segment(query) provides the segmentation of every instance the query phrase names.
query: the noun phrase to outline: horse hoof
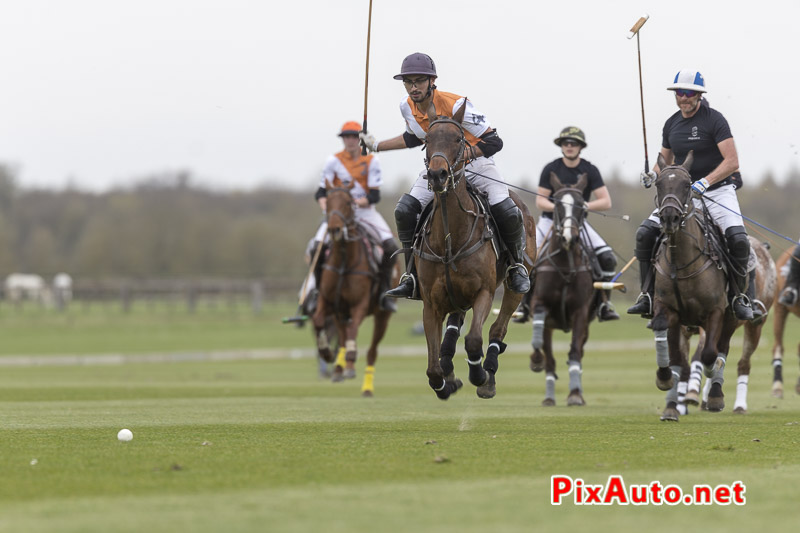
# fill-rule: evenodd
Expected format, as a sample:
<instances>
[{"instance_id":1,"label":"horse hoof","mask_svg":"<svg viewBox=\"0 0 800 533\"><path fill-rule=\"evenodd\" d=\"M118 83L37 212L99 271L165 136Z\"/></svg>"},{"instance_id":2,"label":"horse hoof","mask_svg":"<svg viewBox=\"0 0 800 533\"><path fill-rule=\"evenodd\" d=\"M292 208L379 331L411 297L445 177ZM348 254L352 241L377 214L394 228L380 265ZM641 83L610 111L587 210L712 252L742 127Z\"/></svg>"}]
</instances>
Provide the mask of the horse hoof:
<instances>
[{"instance_id":1,"label":"horse hoof","mask_svg":"<svg viewBox=\"0 0 800 533\"><path fill-rule=\"evenodd\" d=\"M670 368L666 367L658 368L656 375L656 384L658 389L662 391L666 391L671 390L674 384L674 380L673 375Z\"/></svg>"},{"instance_id":2,"label":"horse hoof","mask_svg":"<svg viewBox=\"0 0 800 533\"><path fill-rule=\"evenodd\" d=\"M684 403L695 406L699 405L700 401L699 400L699 393L696 391L687 391L685 398Z\"/></svg>"},{"instance_id":3,"label":"horse hoof","mask_svg":"<svg viewBox=\"0 0 800 533\"><path fill-rule=\"evenodd\" d=\"M494 373L490 372L487 372L488 376L486 382L477 388L476 391L478 397L485 399L489 399L493 398L496 394L496 385Z\"/></svg>"},{"instance_id":4,"label":"horse hoof","mask_svg":"<svg viewBox=\"0 0 800 533\"><path fill-rule=\"evenodd\" d=\"M331 376L331 381L335 383L338 383L344 381L344 374L343 369L342 367L337 365L334 370Z\"/></svg>"},{"instance_id":5,"label":"horse hoof","mask_svg":"<svg viewBox=\"0 0 800 533\"><path fill-rule=\"evenodd\" d=\"M733 411L736 414L747 414L747 410L746 407L740 407L735 407Z\"/></svg>"},{"instance_id":6,"label":"horse hoof","mask_svg":"<svg viewBox=\"0 0 800 533\"><path fill-rule=\"evenodd\" d=\"M724 408L725 405L724 400L724 394L722 390L722 385L719 383L713 383L710 389L707 403L707 407L710 412L721 412Z\"/></svg>"},{"instance_id":7,"label":"horse hoof","mask_svg":"<svg viewBox=\"0 0 800 533\"><path fill-rule=\"evenodd\" d=\"M584 406L585 402L580 392L576 390L577 391L572 391L569 395L567 399L567 406Z\"/></svg>"},{"instance_id":8,"label":"horse hoof","mask_svg":"<svg viewBox=\"0 0 800 533\"><path fill-rule=\"evenodd\" d=\"M660 418L661 421L675 422L679 422L679 413L677 409L672 407L667 407L663 412Z\"/></svg>"},{"instance_id":9,"label":"horse hoof","mask_svg":"<svg viewBox=\"0 0 800 533\"><path fill-rule=\"evenodd\" d=\"M772 392L772 396L779 399L783 399L783 391L784 393L783 383L780 381L775 381L773 384L771 392Z\"/></svg>"},{"instance_id":10,"label":"horse hoof","mask_svg":"<svg viewBox=\"0 0 800 533\"><path fill-rule=\"evenodd\" d=\"M702 401L700 405L700 410L703 411L708 411L708 406L706 401Z\"/></svg>"},{"instance_id":11,"label":"horse hoof","mask_svg":"<svg viewBox=\"0 0 800 533\"><path fill-rule=\"evenodd\" d=\"M365 390L363 391L362 392L362 397L366 398L370 398L374 397L374 395L373 391L369 390Z\"/></svg>"},{"instance_id":12,"label":"horse hoof","mask_svg":"<svg viewBox=\"0 0 800 533\"><path fill-rule=\"evenodd\" d=\"M544 358L539 354L537 358L536 353L530 355L530 362L529 366L531 370L536 373L542 372L544 369Z\"/></svg>"},{"instance_id":13,"label":"horse hoof","mask_svg":"<svg viewBox=\"0 0 800 533\"><path fill-rule=\"evenodd\" d=\"M353 379L356 377L356 373L355 369L344 369L343 374L342 372L343 379Z\"/></svg>"},{"instance_id":14,"label":"horse hoof","mask_svg":"<svg viewBox=\"0 0 800 533\"><path fill-rule=\"evenodd\" d=\"M547 407L552 407L556 405L556 401L553 399L549 398L545 398L542 402L542 406Z\"/></svg>"}]
</instances>

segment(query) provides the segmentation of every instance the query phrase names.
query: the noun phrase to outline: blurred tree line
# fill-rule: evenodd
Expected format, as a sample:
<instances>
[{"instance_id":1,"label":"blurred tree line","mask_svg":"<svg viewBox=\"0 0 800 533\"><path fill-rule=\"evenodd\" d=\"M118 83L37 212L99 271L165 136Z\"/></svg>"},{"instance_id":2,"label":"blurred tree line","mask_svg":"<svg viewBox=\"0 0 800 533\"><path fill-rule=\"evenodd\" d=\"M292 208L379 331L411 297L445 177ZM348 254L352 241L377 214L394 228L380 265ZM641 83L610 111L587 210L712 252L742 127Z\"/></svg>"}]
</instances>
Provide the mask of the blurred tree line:
<instances>
[{"instance_id":1,"label":"blurred tree line","mask_svg":"<svg viewBox=\"0 0 800 533\"><path fill-rule=\"evenodd\" d=\"M131 186L98 193L67 189L61 191L18 188L13 171L0 165L0 277L13 272L37 273L47 277L62 271L81 278L227 277L302 279L307 269L302 256L322 217L311 190L299 192L266 187L245 192L215 191L192 184L191 175L182 173L150 177ZM744 215L795 240L800 236L800 215L796 206L800 193L800 173L795 172L779 186L773 176L766 176L757 184L746 182L739 195ZM654 191L625 183L613 172L605 178L613 198L612 214L628 214L631 221L591 214L590 221L624 260L632 257L635 231L640 221L652 210ZM396 191L382 190L382 202L377 206L393 228L393 208L406 186ZM765 232L773 243L773 255L792 245ZM533 196L525 192L519 193L535 213Z\"/></svg>"}]
</instances>

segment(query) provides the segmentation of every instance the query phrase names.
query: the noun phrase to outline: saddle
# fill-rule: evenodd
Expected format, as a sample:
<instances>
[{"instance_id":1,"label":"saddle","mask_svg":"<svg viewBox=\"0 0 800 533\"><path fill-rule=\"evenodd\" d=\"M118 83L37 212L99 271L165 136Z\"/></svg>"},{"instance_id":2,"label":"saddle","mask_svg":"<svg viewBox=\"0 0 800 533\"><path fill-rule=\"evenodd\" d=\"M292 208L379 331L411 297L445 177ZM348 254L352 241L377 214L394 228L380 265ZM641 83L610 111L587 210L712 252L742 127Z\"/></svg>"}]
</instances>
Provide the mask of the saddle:
<instances>
[{"instance_id":1,"label":"saddle","mask_svg":"<svg viewBox=\"0 0 800 533\"><path fill-rule=\"evenodd\" d=\"M508 261L509 254L505 245L499 235L496 224L492 216L488 200L488 194L476 190L468 180L466 184L468 193L475 203L478 217L484 218L486 222L480 239L466 250L462 249L454 251L453 259L457 257L464 257L470 255L482 247L486 241L491 241L493 250L498 261L502 258ZM412 248L414 255L426 260L437 262L446 262L446 258L438 255L431 248L428 240L431 230L434 215L433 206L434 202L430 201L423 209L418 219Z\"/></svg>"}]
</instances>

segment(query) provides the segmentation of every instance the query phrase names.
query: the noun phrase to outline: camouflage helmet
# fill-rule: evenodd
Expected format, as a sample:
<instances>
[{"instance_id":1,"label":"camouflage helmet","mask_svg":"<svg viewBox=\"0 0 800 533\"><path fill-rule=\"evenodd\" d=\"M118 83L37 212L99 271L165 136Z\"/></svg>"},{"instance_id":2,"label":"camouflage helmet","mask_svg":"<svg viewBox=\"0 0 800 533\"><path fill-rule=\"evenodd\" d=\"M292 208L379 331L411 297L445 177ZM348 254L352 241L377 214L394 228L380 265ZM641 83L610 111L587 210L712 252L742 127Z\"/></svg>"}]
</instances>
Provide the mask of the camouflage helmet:
<instances>
[{"instance_id":1,"label":"camouflage helmet","mask_svg":"<svg viewBox=\"0 0 800 533\"><path fill-rule=\"evenodd\" d=\"M584 132L580 128L573 126L568 126L563 129L558 137L554 139L554 143L559 146L561 146L561 144L564 140L569 139L575 140L581 144L584 149L587 145Z\"/></svg>"},{"instance_id":2,"label":"camouflage helmet","mask_svg":"<svg viewBox=\"0 0 800 533\"><path fill-rule=\"evenodd\" d=\"M396 80L402 80L404 76L413 75L424 75L433 77L437 77L435 64L431 57L423 53L413 53L404 59L401 66L401 72L393 77Z\"/></svg>"}]
</instances>

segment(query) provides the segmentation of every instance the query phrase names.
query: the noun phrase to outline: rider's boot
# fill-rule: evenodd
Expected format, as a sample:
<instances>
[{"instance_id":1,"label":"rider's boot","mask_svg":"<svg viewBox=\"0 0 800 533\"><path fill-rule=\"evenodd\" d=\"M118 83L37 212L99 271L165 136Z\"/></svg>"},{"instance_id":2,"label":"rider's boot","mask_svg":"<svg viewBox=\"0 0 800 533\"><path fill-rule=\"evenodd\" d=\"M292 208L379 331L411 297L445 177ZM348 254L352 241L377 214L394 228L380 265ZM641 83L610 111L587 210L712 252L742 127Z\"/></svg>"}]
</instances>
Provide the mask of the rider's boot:
<instances>
[{"instance_id":1,"label":"rider's boot","mask_svg":"<svg viewBox=\"0 0 800 533\"><path fill-rule=\"evenodd\" d=\"M798 302L798 292L800 284L800 244L794 248L793 253L788 262L789 270L786 280L785 287L781 293L778 302L787 307L793 307Z\"/></svg>"},{"instance_id":2,"label":"rider's boot","mask_svg":"<svg viewBox=\"0 0 800 533\"><path fill-rule=\"evenodd\" d=\"M416 272L412 250L415 231L418 217L422 210L422 206L418 200L409 194L404 194L398 202L395 211L396 224L399 238L404 251L406 271L400 279L399 285L395 288L384 292L385 296L393 298L404 298L419 299L416 278Z\"/></svg>"},{"instance_id":3,"label":"rider's boot","mask_svg":"<svg viewBox=\"0 0 800 533\"><path fill-rule=\"evenodd\" d=\"M390 238L382 241L383 255L378 274L379 280L379 302L380 308L393 313L397 311L397 306L394 299L386 296L385 292L391 286L392 276L396 260L393 254L398 250L398 246L394 239Z\"/></svg>"},{"instance_id":4,"label":"rider's boot","mask_svg":"<svg viewBox=\"0 0 800 533\"><path fill-rule=\"evenodd\" d=\"M522 212L510 197L490 207L492 215L497 225L500 236L509 251L513 264L506 270L506 281L509 289L515 293L526 294L531 288L529 273L524 263L526 242L524 222Z\"/></svg>"},{"instance_id":5,"label":"rider's boot","mask_svg":"<svg viewBox=\"0 0 800 533\"><path fill-rule=\"evenodd\" d=\"M737 319L751 321L755 318L750 299L746 293L748 280L747 265L750 254L750 245L744 226L732 226L725 231L725 235L731 262L729 276L729 295L733 312Z\"/></svg>"},{"instance_id":6,"label":"rider's boot","mask_svg":"<svg viewBox=\"0 0 800 533\"><path fill-rule=\"evenodd\" d=\"M322 267L324 263L324 256L325 244L323 244L323 248L312 271L313 278L308 284L312 286L307 289L306 296L301 306L305 315L309 316L313 315L318 303L320 282ZM314 241L313 249L316 249L318 241Z\"/></svg>"},{"instance_id":7,"label":"rider's boot","mask_svg":"<svg viewBox=\"0 0 800 533\"><path fill-rule=\"evenodd\" d=\"M653 298L655 279L652 259L654 247L660 231L660 226L647 218L639 227L636 234L636 242L635 255L639 262L641 288L641 292L635 304L627 310L627 314L638 314L645 318L649 319L653 317Z\"/></svg>"},{"instance_id":8,"label":"rider's boot","mask_svg":"<svg viewBox=\"0 0 800 533\"><path fill-rule=\"evenodd\" d=\"M607 282L612 280L615 274L616 266L616 260L613 251L610 247L606 246L596 250L597 259L602 270L602 276L601 281ZM617 320L620 318L610 301L611 293L610 289L602 291L597 291L599 301L597 309L597 314L599 322Z\"/></svg>"}]
</instances>

